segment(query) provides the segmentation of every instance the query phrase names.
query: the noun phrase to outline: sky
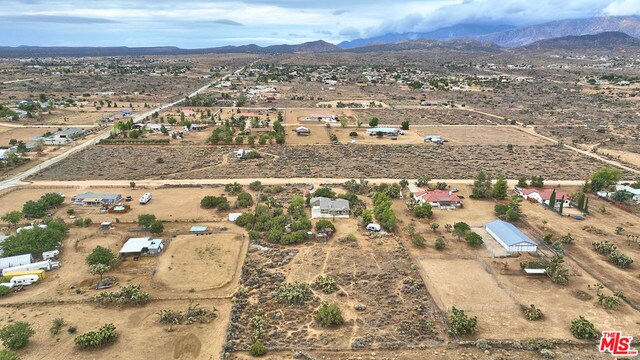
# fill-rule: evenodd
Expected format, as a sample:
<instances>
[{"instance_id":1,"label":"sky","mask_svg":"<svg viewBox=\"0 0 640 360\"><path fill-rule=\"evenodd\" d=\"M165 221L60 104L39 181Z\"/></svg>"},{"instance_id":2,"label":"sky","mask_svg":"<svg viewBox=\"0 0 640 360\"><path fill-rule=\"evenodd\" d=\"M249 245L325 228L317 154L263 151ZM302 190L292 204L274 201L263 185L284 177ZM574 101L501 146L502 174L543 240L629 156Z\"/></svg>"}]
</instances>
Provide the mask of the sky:
<instances>
[{"instance_id":1,"label":"sky","mask_svg":"<svg viewBox=\"0 0 640 360\"><path fill-rule=\"evenodd\" d=\"M504 24L522 26L562 19L615 15L640 15L640 0L428 0L416 1L394 0L250 0L243 1L171 0L0 0L0 46L178 46L184 48L198 48L255 43L259 45L294 44L321 39L332 43L364 37L370 37L392 32L430 31L441 27L462 23Z\"/></svg>"}]
</instances>

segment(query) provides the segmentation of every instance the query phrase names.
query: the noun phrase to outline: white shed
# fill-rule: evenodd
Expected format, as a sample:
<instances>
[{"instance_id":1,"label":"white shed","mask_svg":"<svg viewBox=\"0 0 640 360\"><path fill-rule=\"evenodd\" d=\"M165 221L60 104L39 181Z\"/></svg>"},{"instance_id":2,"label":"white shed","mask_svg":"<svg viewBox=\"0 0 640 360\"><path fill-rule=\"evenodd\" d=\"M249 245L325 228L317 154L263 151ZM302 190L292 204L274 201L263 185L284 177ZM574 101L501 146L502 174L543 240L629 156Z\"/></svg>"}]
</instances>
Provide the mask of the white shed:
<instances>
[{"instance_id":1,"label":"white shed","mask_svg":"<svg viewBox=\"0 0 640 360\"><path fill-rule=\"evenodd\" d=\"M531 239L521 231L513 225L507 222L500 220L496 220L486 224L486 231L509 252L537 252L537 243Z\"/></svg>"}]
</instances>

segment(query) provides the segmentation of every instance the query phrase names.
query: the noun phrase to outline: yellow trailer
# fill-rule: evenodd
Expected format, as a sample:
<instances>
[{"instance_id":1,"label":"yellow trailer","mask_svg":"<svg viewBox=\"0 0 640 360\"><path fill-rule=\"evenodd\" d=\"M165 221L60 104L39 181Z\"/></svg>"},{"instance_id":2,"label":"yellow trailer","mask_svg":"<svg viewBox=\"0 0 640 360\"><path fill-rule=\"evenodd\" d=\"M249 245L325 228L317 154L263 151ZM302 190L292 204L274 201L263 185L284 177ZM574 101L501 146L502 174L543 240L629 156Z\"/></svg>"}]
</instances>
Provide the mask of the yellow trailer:
<instances>
[{"instance_id":1,"label":"yellow trailer","mask_svg":"<svg viewBox=\"0 0 640 360\"><path fill-rule=\"evenodd\" d=\"M46 276L44 270L32 270L28 271L22 271L8 272L4 274L4 277L8 280L16 276L29 275L37 275L39 279L40 280L44 280Z\"/></svg>"}]
</instances>

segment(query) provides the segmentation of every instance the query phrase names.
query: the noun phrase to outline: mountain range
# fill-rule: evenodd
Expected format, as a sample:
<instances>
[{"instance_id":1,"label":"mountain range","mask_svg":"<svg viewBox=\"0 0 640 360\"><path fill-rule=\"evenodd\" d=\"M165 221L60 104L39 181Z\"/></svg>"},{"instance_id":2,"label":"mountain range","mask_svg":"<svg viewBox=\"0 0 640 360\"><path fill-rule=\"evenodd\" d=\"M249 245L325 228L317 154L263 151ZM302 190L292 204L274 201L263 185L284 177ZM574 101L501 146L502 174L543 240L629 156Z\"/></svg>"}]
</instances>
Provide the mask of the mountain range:
<instances>
[{"instance_id":1,"label":"mountain range","mask_svg":"<svg viewBox=\"0 0 640 360\"><path fill-rule=\"evenodd\" d=\"M274 45L263 47L255 44L196 49L182 49L174 46L152 47L35 47L31 46L9 47L0 47L0 57L94 56L168 55L224 54L228 53L279 54L338 52L373 52L377 51L436 50L500 52L504 48L520 48L524 50L577 49L612 49L618 47L638 47L640 39L640 16L610 16L584 19L563 20L517 28L509 25L494 25L460 24L428 32L394 33L366 39L356 39L335 45L322 40L293 45Z\"/></svg>"}]
</instances>

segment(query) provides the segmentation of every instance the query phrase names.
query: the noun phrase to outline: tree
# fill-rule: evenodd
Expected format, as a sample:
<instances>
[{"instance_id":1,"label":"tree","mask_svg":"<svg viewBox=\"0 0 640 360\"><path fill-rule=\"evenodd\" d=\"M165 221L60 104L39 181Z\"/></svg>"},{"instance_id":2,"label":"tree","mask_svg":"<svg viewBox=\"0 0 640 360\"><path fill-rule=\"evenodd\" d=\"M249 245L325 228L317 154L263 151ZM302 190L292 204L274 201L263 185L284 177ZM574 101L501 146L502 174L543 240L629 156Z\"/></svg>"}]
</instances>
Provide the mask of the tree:
<instances>
[{"instance_id":1,"label":"tree","mask_svg":"<svg viewBox=\"0 0 640 360\"><path fill-rule=\"evenodd\" d=\"M458 222L453 225L454 232L458 238L460 238L466 234L466 232L470 230L470 226L464 222Z\"/></svg>"},{"instance_id":2,"label":"tree","mask_svg":"<svg viewBox=\"0 0 640 360\"><path fill-rule=\"evenodd\" d=\"M426 202L422 204L415 206L413 210L414 214L417 218L431 218L433 215L432 206L428 203Z\"/></svg>"},{"instance_id":3,"label":"tree","mask_svg":"<svg viewBox=\"0 0 640 360\"><path fill-rule=\"evenodd\" d=\"M58 193L47 193L43 195L42 195L40 199L41 202L48 208L54 208L59 205L60 205L64 202L64 198Z\"/></svg>"},{"instance_id":4,"label":"tree","mask_svg":"<svg viewBox=\"0 0 640 360\"><path fill-rule=\"evenodd\" d=\"M455 306L452 308L452 312L450 316L450 327L448 331L450 336L463 336L475 333L477 326L477 317L468 317L463 310L458 310Z\"/></svg>"},{"instance_id":5,"label":"tree","mask_svg":"<svg viewBox=\"0 0 640 360\"><path fill-rule=\"evenodd\" d=\"M262 185L260 181L256 180L256 181L250 183L249 185L249 189L257 192L262 190Z\"/></svg>"},{"instance_id":6,"label":"tree","mask_svg":"<svg viewBox=\"0 0 640 360\"><path fill-rule=\"evenodd\" d=\"M409 130L410 124L408 120L405 120L401 122L401 130Z\"/></svg>"},{"instance_id":7,"label":"tree","mask_svg":"<svg viewBox=\"0 0 640 360\"><path fill-rule=\"evenodd\" d=\"M430 225L431 229L435 232L437 231L440 225L439 224L434 222L435 223L433 223Z\"/></svg>"},{"instance_id":8,"label":"tree","mask_svg":"<svg viewBox=\"0 0 640 360\"><path fill-rule=\"evenodd\" d=\"M472 190L471 198L488 198L490 194L491 186L491 178L485 171L480 171L474 180L474 186Z\"/></svg>"},{"instance_id":9,"label":"tree","mask_svg":"<svg viewBox=\"0 0 640 360\"><path fill-rule=\"evenodd\" d=\"M447 232L451 232L451 231L453 227L452 225L447 223L447 224L444 225L444 227Z\"/></svg>"},{"instance_id":10,"label":"tree","mask_svg":"<svg viewBox=\"0 0 640 360\"><path fill-rule=\"evenodd\" d=\"M501 200L505 199L507 195L508 185L506 180L504 176L499 176L494 185L492 195L495 199L500 200Z\"/></svg>"},{"instance_id":11,"label":"tree","mask_svg":"<svg viewBox=\"0 0 640 360\"><path fill-rule=\"evenodd\" d=\"M26 217L41 218L45 216L48 209L46 205L40 201L36 201L30 200L25 202L22 209L22 212Z\"/></svg>"},{"instance_id":12,"label":"tree","mask_svg":"<svg viewBox=\"0 0 640 360\"><path fill-rule=\"evenodd\" d=\"M436 185L436 189L441 190L446 190L448 186L447 183L443 182L437 182Z\"/></svg>"},{"instance_id":13,"label":"tree","mask_svg":"<svg viewBox=\"0 0 640 360\"><path fill-rule=\"evenodd\" d=\"M316 224L316 229L317 231L330 230L334 232L336 231L336 229L334 225L331 221L324 219L320 219Z\"/></svg>"},{"instance_id":14,"label":"tree","mask_svg":"<svg viewBox=\"0 0 640 360\"><path fill-rule=\"evenodd\" d=\"M518 180L517 187L522 188L527 188L528 186L526 177L522 176L518 178Z\"/></svg>"},{"instance_id":15,"label":"tree","mask_svg":"<svg viewBox=\"0 0 640 360\"><path fill-rule=\"evenodd\" d=\"M35 254L55 249L59 247L68 230L65 223L51 220L47 228L35 227L32 229L24 230L8 238L2 243L3 253L4 256L10 256L22 254Z\"/></svg>"},{"instance_id":16,"label":"tree","mask_svg":"<svg viewBox=\"0 0 640 360\"><path fill-rule=\"evenodd\" d=\"M614 193L611 197L612 200L615 201L619 202L624 203L632 199L634 195L630 192L625 190L619 190L615 192Z\"/></svg>"},{"instance_id":17,"label":"tree","mask_svg":"<svg viewBox=\"0 0 640 360\"><path fill-rule=\"evenodd\" d=\"M550 196L549 204L548 206L552 209L556 208L555 207L556 199L556 191L554 188Z\"/></svg>"},{"instance_id":18,"label":"tree","mask_svg":"<svg viewBox=\"0 0 640 360\"><path fill-rule=\"evenodd\" d=\"M160 221L156 221L152 223L149 228L149 232L152 234L159 234L163 232L164 230L164 226L162 222Z\"/></svg>"},{"instance_id":19,"label":"tree","mask_svg":"<svg viewBox=\"0 0 640 360\"><path fill-rule=\"evenodd\" d=\"M435 242L435 246L436 250L442 250L446 247L446 243L445 243L443 238L437 238Z\"/></svg>"},{"instance_id":20,"label":"tree","mask_svg":"<svg viewBox=\"0 0 640 360\"><path fill-rule=\"evenodd\" d=\"M362 219L362 222L364 226L368 225L368 224L372 223L373 219L373 211L370 209L366 209L368 210L364 210L361 215Z\"/></svg>"},{"instance_id":21,"label":"tree","mask_svg":"<svg viewBox=\"0 0 640 360\"><path fill-rule=\"evenodd\" d=\"M2 216L1 220L13 225L14 228L17 228L17 225L23 217L23 213L20 211L10 211Z\"/></svg>"},{"instance_id":22,"label":"tree","mask_svg":"<svg viewBox=\"0 0 640 360\"><path fill-rule=\"evenodd\" d=\"M242 185L236 182L232 183L229 183L225 185L225 191L233 195L239 194L242 190Z\"/></svg>"},{"instance_id":23,"label":"tree","mask_svg":"<svg viewBox=\"0 0 640 360\"><path fill-rule=\"evenodd\" d=\"M100 263L90 265L89 270L91 275L97 276L96 275L100 276L100 280L101 282L103 278L103 274L111 270L111 266Z\"/></svg>"},{"instance_id":24,"label":"tree","mask_svg":"<svg viewBox=\"0 0 640 360\"><path fill-rule=\"evenodd\" d=\"M241 208L247 208L253 205L253 200L252 195L246 192L242 192L240 193L239 193L237 198L236 205Z\"/></svg>"},{"instance_id":25,"label":"tree","mask_svg":"<svg viewBox=\"0 0 640 360\"><path fill-rule=\"evenodd\" d=\"M318 189L313 193L313 197L325 197L334 199L336 197L336 193L330 188L326 187L322 187Z\"/></svg>"},{"instance_id":26,"label":"tree","mask_svg":"<svg viewBox=\"0 0 640 360\"><path fill-rule=\"evenodd\" d=\"M156 223L156 216L152 214L142 214L138 216L138 224L142 227L148 229L155 221Z\"/></svg>"},{"instance_id":27,"label":"tree","mask_svg":"<svg viewBox=\"0 0 640 360\"><path fill-rule=\"evenodd\" d=\"M379 123L379 119L376 117L372 118L369 122L369 126L373 128L377 127Z\"/></svg>"},{"instance_id":28,"label":"tree","mask_svg":"<svg viewBox=\"0 0 640 360\"><path fill-rule=\"evenodd\" d=\"M116 255L109 249L99 246L98 246L86 257L86 263L90 266L100 264L105 265L110 267L114 264L116 259Z\"/></svg>"},{"instance_id":29,"label":"tree","mask_svg":"<svg viewBox=\"0 0 640 360\"><path fill-rule=\"evenodd\" d=\"M424 175L419 177L418 178L415 184L419 187L426 187L431 180L432 179L428 176Z\"/></svg>"},{"instance_id":30,"label":"tree","mask_svg":"<svg viewBox=\"0 0 640 360\"><path fill-rule=\"evenodd\" d=\"M1 351L0 349L0 360L20 360L21 358L14 352L10 350L6 349L2 349Z\"/></svg>"},{"instance_id":31,"label":"tree","mask_svg":"<svg viewBox=\"0 0 640 360\"><path fill-rule=\"evenodd\" d=\"M590 188L591 192L595 193L603 189L607 189L619 181L622 175L621 171L617 169L605 168L601 168L592 174L590 181Z\"/></svg>"},{"instance_id":32,"label":"tree","mask_svg":"<svg viewBox=\"0 0 640 360\"><path fill-rule=\"evenodd\" d=\"M472 231L468 231L465 236L466 243L467 242L470 246L477 247L483 244L483 241L482 236Z\"/></svg>"},{"instance_id":33,"label":"tree","mask_svg":"<svg viewBox=\"0 0 640 360\"><path fill-rule=\"evenodd\" d=\"M0 339L5 347L11 350L16 350L24 347L28 342L30 337L31 337L36 333L31 327L29 323L23 321L19 321L9 325L8 325L0 329Z\"/></svg>"},{"instance_id":34,"label":"tree","mask_svg":"<svg viewBox=\"0 0 640 360\"><path fill-rule=\"evenodd\" d=\"M544 178L541 176L532 176L531 179L531 184L530 182L531 187L539 188L543 188L544 186Z\"/></svg>"},{"instance_id":35,"label":"tree","mask_svg":"<svg viewBox=\"0 0 640 360\"><path fill-rule=\"evenodd\" d=\"M321 325L329 327L332 326L338 326L344 323L341 311L336 304L330 304L327 302L322 302L321 305L316 314L316 319Z\"/></svg>"},{"instance_id":36,"label":"tree","mask_svg":"<svg viewBox=\"0 0 640 360\"><path fill-rule=\"evenodd\" d=\"M594 324L581 315L578 318L572 321L570 330L574 337L578 339L597 339L599 335L595 329Z\"/></svg>"}]
</instances>

